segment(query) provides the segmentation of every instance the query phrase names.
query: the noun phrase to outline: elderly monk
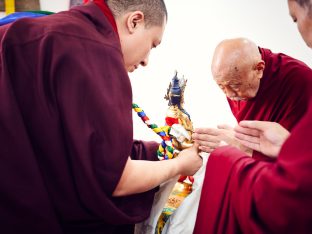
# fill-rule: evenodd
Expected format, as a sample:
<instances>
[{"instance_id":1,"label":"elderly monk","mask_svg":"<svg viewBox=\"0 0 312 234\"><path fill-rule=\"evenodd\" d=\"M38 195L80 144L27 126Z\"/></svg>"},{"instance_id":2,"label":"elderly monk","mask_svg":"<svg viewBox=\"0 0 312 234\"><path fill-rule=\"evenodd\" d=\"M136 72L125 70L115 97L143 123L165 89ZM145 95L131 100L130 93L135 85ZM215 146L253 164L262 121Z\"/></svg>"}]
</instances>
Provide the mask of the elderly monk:
<instances>
[{"instance_id":1,"label":"elderly monk","mask_svg":"<svg viewBox=\"0 0 312 234\"><path fill-rule=\"evenodd\" d=\"M274 121L280 124L289 131L297 124L307 110L308 102L308 98L311 92L310 86L312 74L312 70L302 62L284 54L278 53L272 53L270 50L258 47L255 43L248 39L244 38L235 38L222 41L216 48L211 65L213 77L216 82L226 95L231 109L237 121L248 120ZM195 129L194 139L201 145L201 149L207 152L210 152L219 146L222 141L230 145L234 146L252 155L251 149L242 145L235 139L233 129L225 125L220 125L217 129L211 128L203 128ZM253 156L257 158L267 158L257 151L253 151Z\"/></svg>"},{"instance_id":2,"label":"elderly monk","mask_svg":"<svg viewBox=\"0 0 312 234\"><path fill-rule=\"evenodd\" d=\"M211 154L207 166L206 175L195 228L194 234L219 233L312 233L312 155L311 139L312 135L312 101L310 96L307 112L294 128L289 136L288 131L276 123L253 121L242 121L237 129L240 134L245 133L253 138L258 138L258 145L263 145L265 153L277 156L277 160L273 162L258 161L232 147L220 147ZM303 38L308 46L312 48L312 4L310 0L299 1L288 0L290 14L296 23ZM298 77L298 83L302 77Z\"/></svg>"},{"instance_id":3,"label":"elderly monk","mask_svg":"<svg viewBox=\"0 0 312 234\"><path fill-rule=\"evenodd\" d=\"M133 224L148 218L157 186L161 183L180 174L191 175L195 173L202 163L195 147L182 151L177 159L162 161L157 160L156 150L159 145L155 142L133 141L132 109L132 94L130 81L127 72L132 72L141 65L146 67L151 49L157 47L161 42L167 19L167 12L163 0L106 0L96 0L70 10L44 17L32 19L28 18L21 19L0 28L1 43L0 48L0 127L0 174L0 219L1 233L89 233L133 233Z\"/></svg>"}]
</instances>

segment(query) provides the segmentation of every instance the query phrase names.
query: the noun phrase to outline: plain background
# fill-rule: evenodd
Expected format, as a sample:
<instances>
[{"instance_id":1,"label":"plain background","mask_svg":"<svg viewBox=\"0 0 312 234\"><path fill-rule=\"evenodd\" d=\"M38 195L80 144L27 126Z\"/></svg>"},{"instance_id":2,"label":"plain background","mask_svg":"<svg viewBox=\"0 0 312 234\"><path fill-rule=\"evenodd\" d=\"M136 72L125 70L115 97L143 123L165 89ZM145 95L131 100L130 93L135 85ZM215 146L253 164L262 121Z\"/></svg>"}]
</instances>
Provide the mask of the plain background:
<instances>
[{"instance_id":1,"label":"plain background","mask_svg":"<svg viewBox=\"0 0 312 234\"><path fill-rule=\"evenodd\" d=\"M226 123L233 126L236 124L224 95L214 82L211 75L210 67L214 49L221 40L234 37L246 37L252 40L259 46L270 49L274 52L281 52L301 60L311 66L312 64L311 50L307 48L300 36L298 31L288 12L287 0L279 0L275 1L269 0L220 0L216 1L206 0L167 0L166 2L169 14L168 23L161 46L151 53L149 64L146 68L139 69L130 75L132 80L134 101L142 107L153 122L159 125L163 124L167 107L167 103L163 98L171 78L176 70L189 81L185 91L185 108L190 115L195 127L214 127L218 124ZM141 139L159 139L159 137L144 125L137 116L134 116L134 137Z\"/></svg>"},{"instance_id":2,"label":"plain background","mask_svg":"<svg viewBox=\"0 0 312 234\"><path fill-rule=\"evenodd\" d=\"M177 69L179 76L184 75L188 82L185 92L185 108L189 113L195 127L214 127L218 124L226 123L235 126L236 122L229 108L224 95L215 84L212 78L210 68L214 48L222 39L237 37L246 37L252 40L262 47L270 49L274 52L282 52L305 62L310 66L312 65L311 50L306 47L288 13L287 0L220 0L216 1L206 0L165 0L169 14L168 22L162 43L157 49L152 50L148 66L139 69L130 75L133 88L133 101L142 107L153 123L160 126L164 124L164 120L167 108L167 101L163 99L170 81ZM144 125L134 113L134 138L160 141L159 137ZM42 9L56 12L68 9L68 0L41 0Z\"/></svg>"}]
</instances>

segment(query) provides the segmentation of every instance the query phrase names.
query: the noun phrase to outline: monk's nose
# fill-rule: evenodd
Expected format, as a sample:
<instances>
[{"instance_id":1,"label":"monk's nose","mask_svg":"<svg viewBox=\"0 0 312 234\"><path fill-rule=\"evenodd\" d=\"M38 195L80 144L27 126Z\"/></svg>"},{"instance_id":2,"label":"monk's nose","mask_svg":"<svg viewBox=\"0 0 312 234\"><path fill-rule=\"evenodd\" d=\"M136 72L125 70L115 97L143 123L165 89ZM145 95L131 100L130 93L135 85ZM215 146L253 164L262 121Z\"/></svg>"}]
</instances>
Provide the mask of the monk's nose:
<instances>
[{"instance_id":1,"label":"monk's nose","mask_svg":"<svg viewBox=\"0 0 312 234\"><path fill-rule=\"evenodd\" d=\"M227 87L226 88L225 86L224 91L227 97L232 98L236 96L236 93L234 91Z\"/></svg>"},{"instance_id":2,"label":"monk's nose","mask_svg":"<svg viewBox=\"0 0 312 234\"><path fill-rule=\"evenodd\" d=\"M148 58L144 59L143 61L141 61L140 65L143 66L147 66L148 62Z\"/></svg>"}]
</instances>

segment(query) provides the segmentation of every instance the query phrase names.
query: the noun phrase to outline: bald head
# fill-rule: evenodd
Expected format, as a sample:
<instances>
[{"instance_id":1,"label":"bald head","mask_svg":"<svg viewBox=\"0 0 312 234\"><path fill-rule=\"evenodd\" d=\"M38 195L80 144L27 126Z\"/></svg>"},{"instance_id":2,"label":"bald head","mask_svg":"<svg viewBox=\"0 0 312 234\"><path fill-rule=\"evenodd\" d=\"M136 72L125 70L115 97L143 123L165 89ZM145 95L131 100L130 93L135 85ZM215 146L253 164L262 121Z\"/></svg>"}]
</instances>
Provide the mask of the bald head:
<instances>
[{"instance_id":1,"label":"bald head","mask_svg":"<svg viewBox=\"0 0 312 234\"><path fill-rule=\"evenodd\" d=\"M214 79L220 87L226 94L230 98L239 99L248 99L255 96L259 87L259 83L263 73L264 65L257 45L249 39L243 38L226 39L219 43L215 50L211 67ZM243 94L239 88L247 88ZM226 89L229 84L229 87L234 87L232 91Z\"/></svg>"},{"instance_id":2,"label":"bald head","mask_svg":"<svg viewBox=\"0 0 312 234\"><path fill-rule=\"evenodd\" d=\"M218 75L218 73L231 72L236 72L244 65L250 64L261 60L261 56L259 52L258 46L253 42L247 39L243 38L236 38L234 39L230 39L224 40L218 44L215 50L212 62L212 72L214 75Z\"/></svg>"}]
</instances>

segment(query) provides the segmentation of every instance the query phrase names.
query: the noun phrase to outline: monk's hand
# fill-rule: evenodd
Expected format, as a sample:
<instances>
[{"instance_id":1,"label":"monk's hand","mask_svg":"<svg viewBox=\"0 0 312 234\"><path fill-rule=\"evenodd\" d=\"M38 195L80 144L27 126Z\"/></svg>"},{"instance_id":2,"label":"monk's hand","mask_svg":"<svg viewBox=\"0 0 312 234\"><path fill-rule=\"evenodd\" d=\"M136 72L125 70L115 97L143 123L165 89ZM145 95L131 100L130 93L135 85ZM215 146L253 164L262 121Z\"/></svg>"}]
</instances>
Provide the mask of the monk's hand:
<instances>
[{"instance_id":1,"label":"monk's hand","mask_svg":"<svg viewBox=\"0 0 312 234\"><path fill-rule=\"evenodd\" d=\"M289 136L291 134L279 124L274 122L260 121L241 121L238 126L235 127L235 137L239 140L241 144L252 149L260 152L268 156L273 157L277 157L283 144Z\"/></svg>"},{"instance_id":2,"label":"monk's hand","mask_svg":"<svg viewBox=\"0 0 312 234\"><path fill-rule=\"evenodd\" d=\"M217 126L220 131L220 138L224 143L224 144L233 146L241 150L251 156L253 151L252 149L240 143L240 142L235 136L235 132L233 127L229 126L230 125L222 124L224 125L219 125Z\"/></svg>"},{"instance_id":3,"label":"monk's hand","mask_svg":"<svg viewBox=\"0 0 312 234\"><path fill-rule=\"evenodd\" d=\"M218 125L217 128L196 128L192 136L193 140L198 144L199 144L199 149L205 152L209 153L213 151L215 149L223 145L230 145L236 147L250 155L252 154L252 150L241 144L235 137L235 133L233 128L227 125Z\"/></svg>"},{"instance_id":4,"label":"monk's hand","mask_svg":"<svg viewBox=\"0 0 312 234\"><path fill-rule=\"evenodd\" d=\"M193 175L199 170L203 163L202 157L199 154L198 144L194 143L193 146L190 147L181 151L178 156L174 159L177 160L177 165L179 169L180 174L189 176Z\"/></svg>"},{"instance_id":5,"label":"monk's hand","mask_svg":"<svg viewBox=\"0 0 312 234\"><path fill-rule=\"evenodd\" d=\"M210 153L211 152L216 148L220 146L221 140L220 134L220 130L215 128L197 128L194 131L193 135L192 133L192 139L199 145L199 149L204 152Z\"/></svg>"}]
</instances>

